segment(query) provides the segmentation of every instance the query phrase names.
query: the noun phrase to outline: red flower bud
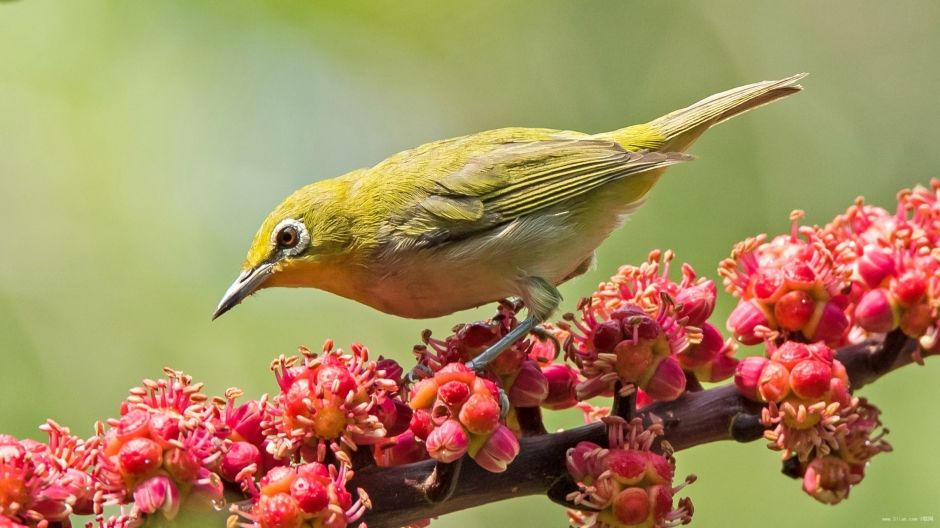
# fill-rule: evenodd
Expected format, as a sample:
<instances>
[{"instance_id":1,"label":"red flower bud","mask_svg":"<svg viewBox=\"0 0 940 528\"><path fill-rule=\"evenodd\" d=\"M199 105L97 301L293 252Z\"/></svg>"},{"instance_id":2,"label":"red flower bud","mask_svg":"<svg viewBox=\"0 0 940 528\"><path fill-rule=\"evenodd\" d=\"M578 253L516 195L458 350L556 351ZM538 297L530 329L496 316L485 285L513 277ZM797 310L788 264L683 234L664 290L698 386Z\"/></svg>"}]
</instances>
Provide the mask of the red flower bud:
<instances>
[{"instance_id":1,"label":"red flower bud","mask_svg":"<svg viewBox=\"0 0 940 528\"><path fill-rule=\"evenodd\" d=\"M385 437L391 437L396 436L406 431L409 427L413 411L405 402L397 399L385 398L380 405L381 411L378 416L386 431Z\"/></svg>"},{"instance_id":2,"label":"red flower bud","mask_svg":"<svg viewBox=\"0 0 940 528\"><path fill-rule=\"evenodd\" d=\"M615 496L612 506L614 515L619 522L626 526L642 525L650 518L651 502L649 495L645 489L637 487L631 487L623 490Z\"/></svg>"},{"instance_id":3,"label":"red flower bud","mask_svg":"<svg viewBox=\"0 0 940 528\"><path fill-rule=\"evenodd\" d=\"M430 456L436 460L443 462L452 462L460 458L467 451L469 443L469 437L463 426L455 420L451 419L443 423L428 435L426 442L426 447Z\"/></svg>"},{"instance_id":4,"label":"red flower bud","mask_svg":"<svg viewBox=\"0 0 940 528\"><path fill-rule=\"evenodd\" d=\"M262 495L256 507L258 522L262 528L299 528L303 520L301 512L296 500L290 495L286 493L279 493L274 495Z\"/></svg>"},{"instance_id":5,"label":"red flower bud","mask_svg":"<svg viewBox=\"0 0 940 528\"><path fill-rule=\"evenodd\" d=\"M784 266L784 281L786 286L791 289L798 290L804 290L812 288L816 281L816 275L813 269L806 261L800 260L788 260Z\"/></svg>"},{"instance_id":6,"label":"red flower bud","mask_svg":"<svg viewBox=\"0 0 940 528\"><path fill-rule=\"evenodd\" d=\"M456 380L452 380L441 385L438 390L438 398L446 405L455 411L470 397L470 388L466 383Z\"/></svg>"},{"instance_id":7,"label":"red flower bud","mask_svg":"<svg viewBox=\"0 0 940 528\"><path fill-rule=\"evenodd\" d=\"M751 279L751 292L754 297L762 301L768 302L772 302L782 293L783 289L784 277L780 270L775 268L758 268Z\"/></svg>"},{"instance_id":8,"label":"red flower bud","mask_svg":"<svg viewBox=\"0 0 940 528\"><path fill-rule=\"evenodd\" d=\"M648 463L646 476L649 482L656 484L671 484L674 476L674 468L670 461L660 454L652 452L647 452Z\"/></svg>"},{"instance_id":9,"label":"red flower bud","mask_svg":"<svg viewBox=\"0 0 940 528\"><path fill-rule=\"evenodd\" d=\"M677 319L688 318L687 324L694 326L702 326L712 314L715 306L717 293L715 283L709 279L682 289L676 296L675 301L679 308Z\"/></svg>"},{"instance_id":10,"label":"red flower bud","mask_svg":"<svg viewBox=\"0 0 940 528\"><path fill-rule=\"evenodd\" d=\"M384 358L380 356L376 363L377 371L384 372L384 377L391 380L395 381L396 384L400 386L403 373L403 369L399 363L393 359L389 358Z\"/></svg>"},{"instance_id":11,"label":"red flower bud","mask_svg":"<svg viewBox=\"0 0 940 528\"><path fill-rule=\"evenodd\" d=\"M135 506L144 514L151 514L161 510L165 518L172 521L178 513L181 502L180 494L176 485L166 476L158 475L143 482L135 488L133 494Z\"/></svg>"},{"instance_id":12,"label":"red flower bud","mask_svg":"<svg viewBox=\"0 0 940 528\"><path fill-rule=\"evenodd\" d=\"M429 411L423 410L418 410L413 413L409 426L410 431L414 434L415 437L424 440L426 439L433 429L433 425Z\"/></svg>"},{"instance_id":13,"label":"red flower bud","mask_svg":"<svg viewBox=\"0 0 940 528\"><path fill-rule=\"evenodd\" d=\"M769 361L766 357L760 356L751 356L743 359L739 362L735 371L735 376L734 381L740 393L745 397L755 401L759 401L758 389L762 371Z\"/></svg>"},{"instance_id":14,"label":"red flower bud","mask_svg":"<svg viewBox=\"0 0 940 528\"><path fill-rule=\"evenodd\" d=\"M237 474L251 464L259 464L261 461L261 454L257 446L247 442L234 442L230 447L223 457L219 468L222 477L229 482L235 482Z\"/></svg>"},{"instance_id":15,"label":"red flower bud","mask_svg":"<svg viewBox=\"0 0 940 528\"><path fill-rule=\"evenodd\" d=\"M820 502L827 504L836 504L848 496L851 486L861 479L853 475L850 466L843 460L835 456L824 456L812 460L807 466L803 480L803 488L805 492Z\"/></svg>"},{"instance_id":16,"label":"red flower bud","mask_svg":"<svg viewBox=\"0 0 940 528\"><path fill-rule=\"evenodd\" d=\"M757 326L762 326L769 327L770 324L764 311L753 302L741 299L729 317L727 323L728 330L732 332L737 340L746 345L752 345L760 343L763 339L754 334Z\"/></svg>"},{"instance_id":17,"label":"red flower bud","mask_svg":"<svg viewBox=\"0 0 940 528\"><path fill-rule=\"evenodd\" d=\"M499 403L493 398L488 395L478 394L473 394L463 406L459 413L460 422L472 433L477 434L487 434L495 430L499 425L500 412Z\"/></svg>"},{"instance_id":18,"label":"red flower bud","mask_svg":"<svg viewBox=\"0 0 940 528\"><path fill-rule=\"evenodd\" d=\"M797 364L790 372L789 383L793 391L798 397L806 399L820 399L829 389L832 372L831 368L823 362L814 360L805 360Z\"/></svg>"},{"instance_id":19,"label":"red flower bud","mask_svg":"<svg viewBox=\"0 0 940 528\"><path fill-rule=\"evenodd\" d=\"M709 382L718 382L726 379L734 374L739 361L733 354L733 350L721 353L713 360L709 366L707 375L703 372L696 371L700 381Z\"/></svg>"},{"instance_id":20,"label":"red flower bud","mask_svg":"<svg viewBox=\"0 0 940 528\"><path fill-rule=\"evenodd\" d=\"M134 409L121 417L116 428L116 435L118 440L125 442L132 438L146 436L149 434L149 425L151 414L143 410L138 409Z\"/></svg>"},{"instance_id":21,"label":"red flower bud","mask_svg":"<svg viewBox=\"0 0 940 528\"><path fill-rule=\"evenodd\" d=\"M623 334L629 339L635 339L649 341L655 340L661 336L663 331L657 320L652 317L644 310L640 307L635 305L626 305L611 314L612 319L620 319Z\"/></svg>"},{"instance_id":22,"label":"red flower bud","mask_svg":"<svg viewBox=\"0 0 940 528\"><path fill-rule=\"evenodd\" d=\"M179 418L168 414L157 413L153 413L150 417L148 428L150 438L158 442L161 446L166 447L170 445L170 441L177 440L180 433Z\"/></svg>"},{"instance_id":23,"label":"red flower bud","mask_svg":"<svg viewBox=\"0 0 940 528\"><path fill-rule=\"evenodd\" d=\"M375 457L379 465L384 467L395 466L411 463L427 459L428 455L423 443L417 441L413 433L409 430L394 438L391 443L377 445L375 449Z\"/></svg>"},{"instance_id":24,"label":"red flower bud","mask_svg":"<svg viewBox=\"0 0 940 528\"><path fill-rule=\"evenodd\" d=\"M891 285L891 292L898 301L904 306L909 307L921 302L927 290L927 284L926 277L921 273L917 271L910 271L905 273L893 281Z\"/></svg>"},{"instance_id":25,"label":"red flower bud","mask_svg":"<svg viewBox=\"0 0 940 528\"><path fill-rule=\"evenodd\" d=\"M857 269L858 273L870 288L875 288L879 287L886 277L893 274L895 270L894 260L889 253L874 246L865 247L864 254L857 260Z\"/></svg>"},{"instance_id":26,"label":"red flower bud","mask_svg":"<svg viewBox=\"0 0 940 528\"><path fill-rule=\"evenodd\" d=\"M595 350L599 352L610 352L618 343L624 339L620 321L616 320L609 320L599 325L595 330L591 342Z\"/></svg>"},{"instance_id":27,"label":"red flower bud","mask_svg":"<svg viewBox=\"0 0 940 528\"><path fill-rule=\"evenodd\" d=\"M320 512L329 505L330 499L327 491L322 484L315 479L303 476L299 476L290 484L290 494L295 499L299 509L308 514L314 514Z\"/></svg>"},{"instance_id":28,"label":"red flower bud","mask_svg":"<svg viewBox=\"0 0 940 528\"><path fill-rule=\"evenodd\" d=\"M763 401L768 402L770 401L779 402L785 398L789 392L789 371L781 364L775 361L771 361L763 368L758 385L758 393Z\"/></svg>"},{"instance_id":29,"label":"red flower bud","mask_svg":"<svg viewBox=\"0 0 940 528\"><path fill-rule=\"evenodd\" d=\"M647 452L636 450L612 450L607 457L607 465L613 476L617 481L623 484L631 485L639 483L646 475L648 461Z\"/></svg>"},{"instance_id":30,"label":"red flower bud","mask_svg":"<svg viewBox=\"0 0 940 528\"><path fill-rule=\"evenodd\" d=\"M509 391L508 396L511 405L515 407L538 407L548 395L549 388L546 376L534 361L526 360L522 365Z\"/></svg>"},{"instance_id":31,"label":"red flower bud","mask_svg":"<svg viewBox=\"0 0 940 528\"><path fill-rule=\"evenodd\" d=\"M559 410L572 407L577 404L577 400L575 387L579 381L578 371L570 366L565 364L553 364L544 368L543 371L548 383L548 393L541 405L546 408L554 410Z\"/></svg>"},{"instance_id":32,"label":"red flower bud","mask_svg":"<svg viewBox=\"0 0 940 528\"><path fill-rule=\"evenodd\" d=\"M803 343L792 341L786 341L774 351L771 355L772 360L781 364L789 370L794 368L797 364L812 357L812 350L810 346Z\"/></svg>"},{"instance_id":33,"label":"red flower bud","mask_svg":"<svg viewBox=\"0 0 940 528\"><path fill-rule=\"evenodd\" d=\"M849 325L849 320L844 311L844 307L840 305L836 298L834 298L820 307L818 302L816 312L810 322L803 329L804 335L815 341L821 341L830 344L834 346L841 342Z\"/></svg>"},{"instance_id":34,"label":"red flower bud","mask_svg":"<svg viewBox=\"0 0 940 528\"><path fill-rule=\"evenodd\" d=\"M854 313L858 324L867 331L877 333L885 333L891 331L899 325L899 313L891 296L885 289L879 288L865 293L859 301Z\"/></svg>"},{"instance_id":35,"label":"red flower bud","mask_svg":"<svg viewBox=\"0 0 940 528\"><path fill-rule=\"evenodd\" d=\"M511 430L502 424L494 431L479 450L474 455L474 459L476 463L485 469L491 472L498 473L503 472L519 453L520 447L517 439Z\"/></svg>"},{"instance_id":36,"label":"red flower bud","mask_svg":"<svg viewBox=\"0 0 940 528\"><path fill-rule=\"evenodd\" d=\"M118 454L119 459L122 470L129 475L137 477L143 476L161 465L163 450L158 443L148 438L133 438L121 447Z\"/></svg>"},{"instance_id":37,"label":"red flower bud","mask_svg":"<svg viewBox=\"0 0 940 528\"><path fill-rule=\"evenodd\" d=\"M457 339L460 340L463 345L469 349L477 349L485 347L495 342L498 337L490 323L485 321L481 321L474 323L463 325L456 335Z\"/></svg>"},{"instance_id":38,"label":"red flower bud","mask_svg":"<svg viewBox=\"0 0 940 528\"><path fill-rule=\"evenodd\" d=\"M811 296L805 291L797 290L793 290L781 296L774 306L774 316L779 326L784 329L792 331L800 331L809 321L814 312L815 302Z\"/></svg>"},{"instance_id":39,"label":"red flower bud","mask_svg":"<svg viewBox=\"0 0 940 528\"><path fill-rule=\"evenodd\" d=\"M686 385L686 376L677 359L673 356L668 356L661 360L657 366L652 376L642 387L647 394L654 399L660 401L670 401L676 399L684 392Z\"/></svg>"},{"instance_id":40,"label":"red flower bud","mask_svg":"<svg viewBox=\"0 0 940 528\"><path fill-rule=\"evenodd\" d=\"M601 449L598 445L591 442L581 441L575 447L567 449L566 456L566 466L568 471L574 480L579 481L583 480L588 477L592 477L597 476L607 469L606 459L596 456L597 452Z\"/></svg>"}]
</instances>

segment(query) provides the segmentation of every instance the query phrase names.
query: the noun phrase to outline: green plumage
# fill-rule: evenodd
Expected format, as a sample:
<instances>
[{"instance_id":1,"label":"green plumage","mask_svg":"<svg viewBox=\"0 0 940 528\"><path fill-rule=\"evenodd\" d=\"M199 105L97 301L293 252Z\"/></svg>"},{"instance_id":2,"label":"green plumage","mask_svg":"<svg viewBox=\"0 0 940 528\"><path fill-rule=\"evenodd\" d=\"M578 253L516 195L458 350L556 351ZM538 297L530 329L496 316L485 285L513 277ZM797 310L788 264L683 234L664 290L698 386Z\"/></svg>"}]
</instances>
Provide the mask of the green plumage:
<instances>
[{"instance_id":1,"label":"green plumage","mask_svg":"<svg viewBox=\"0 0 940 528\"><path fill-rule=\"evenodd\" d=\"M246 272L267 265L272 270L261 286L307 286L328 290L393 314L414 317L433 317L510 296L520 296L540 319L552 312L559 298L554 286L585 270L596 248L640 202L668 166L692 158L682 153L710 126L800 90L799 75L778 81L766 81L729 90L647 123L596 135L547 129L505 128L429 143L394 155L372 167L308 185L287 198L263 223L245 261ZM309 245L301 251L283 252L275 242L275 229L287 219L297 219L309 232Z\"/></svg>"}]
</instances>

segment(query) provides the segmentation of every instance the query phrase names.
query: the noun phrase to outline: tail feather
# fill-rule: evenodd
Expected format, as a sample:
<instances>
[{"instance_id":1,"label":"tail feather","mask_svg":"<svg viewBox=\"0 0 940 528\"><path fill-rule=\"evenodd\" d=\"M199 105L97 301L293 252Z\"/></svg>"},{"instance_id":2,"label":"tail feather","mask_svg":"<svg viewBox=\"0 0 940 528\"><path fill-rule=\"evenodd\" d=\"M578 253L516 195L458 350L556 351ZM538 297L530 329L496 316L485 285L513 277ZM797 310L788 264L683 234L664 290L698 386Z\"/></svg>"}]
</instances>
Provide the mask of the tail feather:
<instances>
[{"instance_id":1,"label":"tail feather","mask_svg":"<svg viewBox=\"0 0 940 528\"><path fill-rule=\"evenodd\" d=\"M798 92L802 90L798 82L808 74L801 73L778 81L764 81L739 87L713 95L685 108L672 112L653 121L648 124L665 138L663 147L667 150L684 150L708 128L745 112Z\"/></svg>"}]
</instances>

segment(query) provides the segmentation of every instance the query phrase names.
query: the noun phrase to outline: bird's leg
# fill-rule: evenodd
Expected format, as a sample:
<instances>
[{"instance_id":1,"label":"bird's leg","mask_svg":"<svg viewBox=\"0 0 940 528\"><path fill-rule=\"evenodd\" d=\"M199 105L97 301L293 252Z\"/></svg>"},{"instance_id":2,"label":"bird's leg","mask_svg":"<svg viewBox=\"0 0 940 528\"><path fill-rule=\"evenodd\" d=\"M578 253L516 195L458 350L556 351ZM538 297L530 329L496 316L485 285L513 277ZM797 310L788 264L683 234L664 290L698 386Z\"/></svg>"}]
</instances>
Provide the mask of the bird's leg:
<instances>
[{"instance_id":1,"label":"bird's leg","mask_svg":"<svg viewBox=\"0 0 940 528\"><path fill-rule=\"evenodd\" d=\"M517 341L525 336L542 321L534 315L530 315L507 334L480 354L466 364L471 369L477 371L482 371L493 360Z\"/></svg>"},{"instance_id":2,"label":"bird's leg","mask_svg":"<svg viewBox=\"0 0 940 528\"><path fill-rule=\"evenodd\" d=\"M466 364L471 370L480 371L485 369L488 364L516 342L524 337L540 323L546 320L558 307L562 299L561 295L555 287L547 281L538 277L527 277L521 281L522 297L525 305L529 312L529 316L494 344Z\"/></svg>"}]
</instances>

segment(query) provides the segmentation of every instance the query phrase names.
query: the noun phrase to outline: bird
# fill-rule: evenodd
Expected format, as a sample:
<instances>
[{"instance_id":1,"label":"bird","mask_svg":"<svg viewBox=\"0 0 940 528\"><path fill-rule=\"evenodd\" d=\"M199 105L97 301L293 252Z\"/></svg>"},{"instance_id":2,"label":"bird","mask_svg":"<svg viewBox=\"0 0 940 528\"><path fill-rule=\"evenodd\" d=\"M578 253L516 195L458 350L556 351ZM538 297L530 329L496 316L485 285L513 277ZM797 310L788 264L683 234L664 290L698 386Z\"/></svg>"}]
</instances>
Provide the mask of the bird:
<instances>
[{"instance_id":1,"label":"bird","mask_svg":"<svg viewBox=\"0 0 940 528\"><path fill-rule=\"evenodd\" d=\"M337 294L389 314L414 319L432 318L512 297L522 300L528 317L467 365L479 369L551 316L563 299L556 286L591 269L596 248L639 206L667 167L693 159L685 152L710 126L801 91L802 73L779 80L757 82L721 92L646 123L597 134L540 128L502 128L428 143L393 155L373 166L306 185L287 197L266 217L252 240L241 272L224 294L213 314L214 320L260 289L275 287L311 287Z\"/></svg>"}]
</instances>

